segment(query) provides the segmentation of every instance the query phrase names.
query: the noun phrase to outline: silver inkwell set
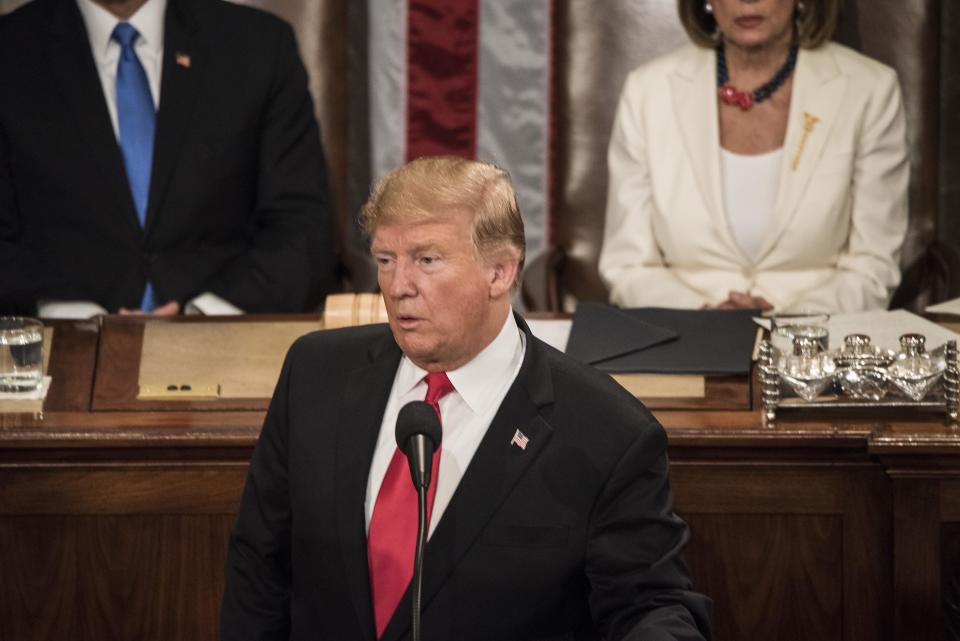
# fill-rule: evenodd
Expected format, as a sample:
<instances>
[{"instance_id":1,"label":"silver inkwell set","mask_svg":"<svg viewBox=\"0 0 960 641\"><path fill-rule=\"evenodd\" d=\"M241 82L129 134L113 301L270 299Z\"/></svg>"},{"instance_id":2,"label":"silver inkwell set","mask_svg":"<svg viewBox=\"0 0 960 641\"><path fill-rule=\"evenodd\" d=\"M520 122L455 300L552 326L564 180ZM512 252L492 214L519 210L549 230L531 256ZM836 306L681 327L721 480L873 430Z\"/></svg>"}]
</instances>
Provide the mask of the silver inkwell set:
<instances>
[{"instance_id":1,"label":"silver inkwell set","mask_svg":"<svg viewBox=\"0 0 960 641\"><path fill-rule=\"evenodd\" d=\"M809 331L796 325L789 334L787 343L773 335L761 342L758 359L762 406L765 420L769 423L775 420L778 410L800 408L920 408L943 411L949 425L957 425L960 400L960 372L958 368L957 343L951 340L927 352L924 335L913 333L900 335L898 350L872 344L870 336L864 333L848 334L839 349L827 350L826 333L813 326Z\"/></svg>"}]
</instances>

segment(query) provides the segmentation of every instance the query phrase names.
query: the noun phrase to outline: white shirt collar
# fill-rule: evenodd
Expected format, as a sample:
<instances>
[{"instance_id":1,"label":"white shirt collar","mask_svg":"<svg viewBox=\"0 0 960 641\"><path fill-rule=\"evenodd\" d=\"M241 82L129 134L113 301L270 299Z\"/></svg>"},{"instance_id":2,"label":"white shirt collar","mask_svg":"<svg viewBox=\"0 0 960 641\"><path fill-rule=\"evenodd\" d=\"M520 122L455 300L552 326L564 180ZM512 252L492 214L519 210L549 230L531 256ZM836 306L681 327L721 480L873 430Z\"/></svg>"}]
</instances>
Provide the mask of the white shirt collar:
<instances>
[{"instance_id":1,"label":"white shirt collar","mask_svg":"<svg viewBox=\"0 0 960 641\"><path fill-rule=\"evenodd\" d=\"M472 411L478 414L491 403L491 399L498 391L504 379L512 375L515 366L514 357L522 351L523 342L521 333L511 310L507 315L503 326L495 339L469 362L455 370L446 373L457 392ZM405 356L401 360L396 382L396 389L402 395L411 391L422 382L427 373Z\"/></svg>"},{"instance_id":2,"label":"white shirt collar","mask_svg":"<svg viewBox=\"0 0 960 641\"><path fill-rule=\"evenodd\" d=\"M161 55L163 48L164 22L167 0L149 0L127 21L135 27L140 35L138 42L142 42L146 49L156 57ZM101 6L90 0L77 0L78 7L83 18L94 53L101 59L107 56L113 30L120 21L117 17Z\"/></svg>"}]
</instances>

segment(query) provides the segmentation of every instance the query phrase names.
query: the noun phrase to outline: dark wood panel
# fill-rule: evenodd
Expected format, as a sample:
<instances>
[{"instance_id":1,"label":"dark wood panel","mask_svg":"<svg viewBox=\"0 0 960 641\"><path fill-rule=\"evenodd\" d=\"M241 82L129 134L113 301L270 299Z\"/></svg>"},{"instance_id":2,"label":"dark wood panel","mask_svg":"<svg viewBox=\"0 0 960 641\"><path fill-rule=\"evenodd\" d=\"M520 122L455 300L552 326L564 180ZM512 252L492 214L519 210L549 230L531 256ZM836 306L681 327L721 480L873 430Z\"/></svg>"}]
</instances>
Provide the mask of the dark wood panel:
<instances>
[{"instance_id":1,"label":"dark wood panel","mask_svg":"<svg viewBox=\"0 0 960 641\"><path fill-rule=\"evenodd\" d=\"M0 564L4 568L0 575L0 639L55 639L59 633L61 639L72 633L79 636L80 618L86 618L74 604L79 603L78 584L78 557L84 552L79 550L76 533L70 531L64 518L23 519L4 517L0 519Z\"/></svg>"},{"instance_id":2,"label":"dark wood panel","mask_svg":"<svg viewBox=\"0 0 960 641\"><path fill-rule=\"evenodd\" d=\"M0 515L27 514L235 514L246 475L246 465L238 464L222 469L143 469L86 470L64 469L34 470L8 469L0 470Z\"/></svg>"},{"instance_id":3,"label":"dark wood panel","mask_svg":"<svg viewBox=\"0 0 960 641\"><path fill-rule=\"evenodd\" d=\"M193 459L197 453L205 454L213 448L252 448L256 441L265 413L251 412L171 412L49 412L39 419L29 414L0 414L0 461L7 460L19 451L35 460L57 460L54 456L67 456L67 452L74 452L69 458L85 458L96 462L105 453L121 456L120 451L135 448L155 450L182 448L177 455ZM62 450L58 455L50 454L55 449Z\"/></svg>"},{"instance_id":4,"label":"dark wood panel","mask_svg":"<svg viewBox=\"0 0 960 641\"><path fill-rule=\"evenodd\" d=\"M891 499L892 483L880 465L856 470L852 470L845 475L842 492L843 502L843 585L844 605L843 640L893 641L892 611L892 572L891 563L893 543L892 523L890 517L892 508Z\"/></svg>"},{"instance_id":5,"label":"dark wood panel","mask_svg":"<svg viewBox=\"0 0 960 641\"><path fill-rule=\"evenodd\" d=\"M738 515L708 515L681 513L691 527L692 537L686 555L696 587L714 599L714 640L733 641L751 639L776 639L781 641L842 638L843 532L842 518L835 516Z\"/></svg>"},{"instance_id":6,"label":"dark wood panel","mask_svg":"<svg viewBox=\"0 0 960 641\"><path fill-rule=\"evenodd\" d=\"M134 400L138 391L139 373L144 326L142 322L117 317L106 319L102 326L98 355L99 362L94 383L92 406L93 410L110 409L120 409L114 406L117 400Z\"/></svg>"},{"instance_id":7,"label":"dark wood panel","mask_svg":"<svg viewBox=\"0 0 960 641\"><path fill-rule=\"evenodd\" d=\"M783 467L691 465L675 461L671 467L671 482L678 512L693 514L842 514L844 478L842 471L812 467L805 469Z\"/></svg>"},{"instance_id":8,"label":"dark wood panel","mask_svg":"<svg viewBox=\"0 0 960 641\"><path fill-rule=\"evenodd\" d=\"M217 615L222 594L227 543L232 516L75 517L34 516L0 518L0 639L43 641L180 640L210 640L218 637Z\"/></svg>"},{"instance_id":9,"label":"dark wood panel","mask_svg":"<svg viewBox=\"0 0 960 641\"><path fill-rule=\"evenodd\" d=\"M900 479L894 482L893 500L895 541L894 556L894 590L898 596L895 608L895 638L900 639L921 639L933 641L943 638L942 599L939 555L940 537L938 481L922 479Z\"/></svg>"},{"instance_id":10,"label":"dark wood panel","mask_svg":"<svg viewBox=\"0 0 960 641\"><path fill-rule=\"evenodd\" d=\"M943 480L940 486L940 504L941 520L947 522L960 522L960 480Z\"/></svg>"},{"instance_id":11,"label":"dark wood panel","mask_svg":"<svg viewBox=\"0 0 960 641\"><path fill-rule=\"evenodd\" d=\"M45 412L66 411L88 411L90 406L99 336L99 323L96 319L87 321L58 321L50 322L54 329L48 373L53 379L44 405Z\"/></svg>"},{"instance_id":12,"label":"dark wood panel","mask_svg":"<svg viewBox=\"0 0 960 641\"><path fill-rule=\"evenodd\" d=\"M941 536L942 544L941 564L945 636L948 641L960 641L960 524L956 523L943 524Z\"/></svg>"}]
</instances>

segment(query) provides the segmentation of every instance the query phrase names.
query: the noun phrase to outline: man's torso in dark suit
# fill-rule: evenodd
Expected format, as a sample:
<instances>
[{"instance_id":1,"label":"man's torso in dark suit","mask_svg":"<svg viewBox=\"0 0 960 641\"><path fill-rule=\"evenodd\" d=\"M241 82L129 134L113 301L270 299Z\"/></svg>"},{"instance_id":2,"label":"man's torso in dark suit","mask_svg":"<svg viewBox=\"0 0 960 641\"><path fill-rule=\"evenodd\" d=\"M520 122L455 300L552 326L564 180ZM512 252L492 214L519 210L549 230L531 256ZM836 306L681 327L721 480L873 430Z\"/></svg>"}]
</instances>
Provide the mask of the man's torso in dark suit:
<instances>
[{"instance_id":1,"label":"man's torso in dark suit","mask_svg":"<svg viewBox=\"0 0 960 641\"><path fill-rule=\"evenodd\" d=\"M424 640L641 639L699 639L708 626L706 600L692 592L679 554L688 537L685 525L671 512L664 431L643 406L603 374L572 361L528 334L523 365L428 543L425 555L423 629ZM222 621L224 639L375 639L367 564L364 504L369 469L384 410L401 355L386 325L316 333L300 340L289 352L254 458L232 540ZM388 641L409 636L411 598L408 590L382 638ZM510 442L517 429L530 438L525 450Z\"/></svg>"},{"instance_id":2,"label":"man's torso in dark suit","mask_svg":"<svg viewBox=\"0 0 960 641\"><path fill-rule=\"evenodd\" d=\"M139 224L84 24L74 0L37 0L0 20L0 310L28 312L37 299L95 301L112 312L121 307L138 308L148 278L153 285L158 303L186 301L207 290L248 312L302 310L312 282L332 286L334 251L327 208L324 160L304 71L290 26L269 14L215 0L169 0L165 19L164 53L149 202L144 230Z\"/></svg>"}]
</instances>

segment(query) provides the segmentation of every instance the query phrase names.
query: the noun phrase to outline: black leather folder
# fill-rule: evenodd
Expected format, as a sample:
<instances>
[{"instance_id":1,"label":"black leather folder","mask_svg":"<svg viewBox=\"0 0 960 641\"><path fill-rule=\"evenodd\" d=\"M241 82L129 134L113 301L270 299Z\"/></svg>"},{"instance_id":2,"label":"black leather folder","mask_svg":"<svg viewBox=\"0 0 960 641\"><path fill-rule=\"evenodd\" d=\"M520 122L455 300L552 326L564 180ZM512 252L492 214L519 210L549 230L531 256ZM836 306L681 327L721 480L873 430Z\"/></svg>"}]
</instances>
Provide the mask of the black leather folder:
<instances>
[{"instance_id":1,"label":"black leather folder","mask_svg":"<svg viewBox=\"0 0 960 641\"><path fill-rule=\"evenodd\" d=\"M758 310L684 310L660 308L619 309L608 305L584 302L579 304L575 314L567 349L568 354L607 372L718 375L746 375L750 373L752 354L757 329L751 318L760 314Z\"/></svg>"}]
</instances>

